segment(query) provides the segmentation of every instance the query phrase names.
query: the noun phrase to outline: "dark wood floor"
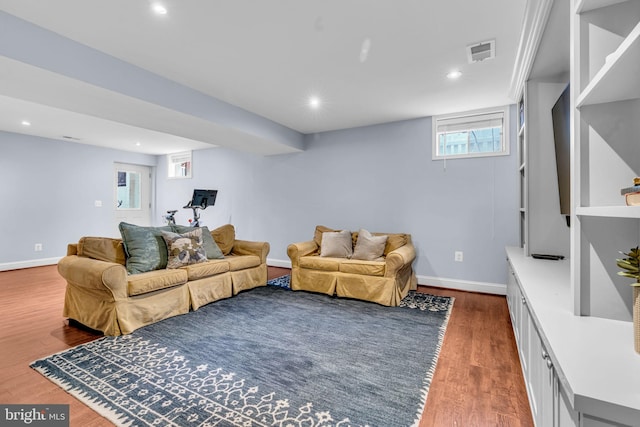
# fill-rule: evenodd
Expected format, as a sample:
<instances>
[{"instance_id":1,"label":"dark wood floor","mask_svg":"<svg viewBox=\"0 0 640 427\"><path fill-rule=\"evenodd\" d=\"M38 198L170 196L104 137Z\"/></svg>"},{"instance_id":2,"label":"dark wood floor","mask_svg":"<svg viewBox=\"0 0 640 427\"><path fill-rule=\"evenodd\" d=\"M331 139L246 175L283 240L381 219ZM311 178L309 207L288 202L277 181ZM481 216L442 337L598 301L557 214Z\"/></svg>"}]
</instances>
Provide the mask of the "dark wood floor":
<instances>
[{"instance_id":1,"label":"dark wood floor","mask_svg":"<svg viewBox=\"0 0 640 427\"><path fill-rule=\"evenodd\" d=\"M533 426L506 303L505 297L439 289L420 286L419 291L456 297L420 427L441 426ZM35 404L70 404L71 427L111 426L108 421L27 366L31 361L100 337L94 333L72 326L61 316L65 283L57 273L55 265L28 269L0 272L0 403ZM269 267L269 279L289 273L288 269Z\"/></svg>"}]
</instances>

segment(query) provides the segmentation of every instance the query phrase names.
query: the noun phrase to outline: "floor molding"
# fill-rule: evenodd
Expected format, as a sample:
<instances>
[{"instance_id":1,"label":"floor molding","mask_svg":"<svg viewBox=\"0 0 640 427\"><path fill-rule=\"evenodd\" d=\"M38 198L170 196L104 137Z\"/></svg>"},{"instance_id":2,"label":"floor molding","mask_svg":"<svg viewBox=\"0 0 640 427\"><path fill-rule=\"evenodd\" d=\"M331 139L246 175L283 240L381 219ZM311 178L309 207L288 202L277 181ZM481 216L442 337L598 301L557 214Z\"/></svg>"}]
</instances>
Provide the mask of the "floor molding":
<instances>
[{"instance_id":1,"label":"floor molding","mask_svg":"<svg viewBox=\"0 0 640 427\"><path fill-rule=\"evenodd\" d=\"M500 284L484 282L479 282L466 280L452 279L428 276L417 275L418 285L427 286L465 291L501 295L506 295L506 284Z\"/></svg>"},{"instance_id":2,"label":"floor molding","mask_svg":"<svg viewBox=\"0 0 640 427\"><path fill-rule=\"evenodd\" d=\"M51 265L57 264L62 257L54 257L52 258L47 258L31 260L11 262L7 263L0 263L0 271L4 271L21 269L35 267Z\"/></svg>"},{"instance_id":3,"label":"floor molding","mask_svg":"<svg viewBox=\"0 0 640 427\"><path fill-rule=\"evenodd\" d=\"M268 266L278 267L287 268L291 268L291 261L289 260L281 260L268 258L266 262Z\"/></svg>"}]
</instances>

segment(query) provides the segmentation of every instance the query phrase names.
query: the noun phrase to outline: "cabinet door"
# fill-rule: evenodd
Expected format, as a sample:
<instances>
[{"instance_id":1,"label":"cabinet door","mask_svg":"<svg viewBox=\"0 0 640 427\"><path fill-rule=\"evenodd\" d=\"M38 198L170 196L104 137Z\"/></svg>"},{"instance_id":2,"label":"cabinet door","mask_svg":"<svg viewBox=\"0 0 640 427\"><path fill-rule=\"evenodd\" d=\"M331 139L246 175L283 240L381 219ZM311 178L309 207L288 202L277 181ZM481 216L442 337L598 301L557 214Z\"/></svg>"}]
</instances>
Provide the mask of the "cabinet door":
<instances>
[{"instance_id":1,"label":"cabinet door","mask_svg":"<svg viewBox=\"0 0 640 427\"><path fill-rule=\"evenodd\" d=\"M578 416L569 401L566 392L557 380L556 385L557 396L555 400L557 405L556 418L555 427L578 427Z\"/></svg>"},{"instance_id":2,"label":"cabinet door","mask_svg":"<svg viewBox=\"0 0 640 427\"><path fill-rule=\"evenodd\" d=\"M516 315L516 309L515 305L516 301L516 295L518 292L518 286L516 278L514 272L509 264L507 287L506 291L507 301L512 324L514 327L514 334L518 334L515 329ZM517 335L515 339L518 339Z\"/></svg>"},{"instance_id":3,"label":"cabinet door","mask_svg":"<svg viewBox=\"0 0 640 427\"><path fill-rule=\"evenodd\" d=\"M556 420L557 378L551 359L548 354L527 308L522 311L527 311L528 335L528 362L528 370L527 385L529 389L530 404L532 409L532 413L536 426L544 427L553 426Z\"/></svg>"}]
</instances>

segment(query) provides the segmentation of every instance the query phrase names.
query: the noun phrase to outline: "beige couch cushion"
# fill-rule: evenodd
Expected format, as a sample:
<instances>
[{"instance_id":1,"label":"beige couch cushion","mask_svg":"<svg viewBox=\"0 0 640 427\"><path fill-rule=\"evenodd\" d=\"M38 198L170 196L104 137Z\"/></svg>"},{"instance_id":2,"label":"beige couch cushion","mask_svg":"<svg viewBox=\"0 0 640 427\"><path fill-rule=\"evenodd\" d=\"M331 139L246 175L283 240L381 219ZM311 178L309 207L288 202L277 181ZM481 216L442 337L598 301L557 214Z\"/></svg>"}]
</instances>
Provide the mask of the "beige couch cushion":
<instances>
[{"instance_id":1,"label":"beige couch cushion","mask_svg":"<svg viewBox=\"0 0 640 427\"><path fill-rule=\"evenodd\" d=\"M383 255L388 237L387 235L373 235L365 229L360 229L351 259L362 260L376 260Z\"/></svg>"},{"instance_id":2,"label":"beige couch cushion","mask_svg":"<svg viewBox=\"0 0 640 427\"><path fill-rule=\"evenodd\" d=\"M121 239L117 239L101 237L83 237L78 241L77 252L78 255L103 261L117 263L125 266L126 260L124 246Z\"/></svg>"},{"instance_id":3,"label":"beige couch cushion","mask_svg":"<svg viewBox=\"0 0 640 427\"><path fill-rule=\"evenodd\" d=\"M327 232L323 233L322 238L320 252L320 257L327 257L350 258L353 252L352 238L352 234L347 230L336 232Z\"/></svg>"},{"instance_id":4,"label":"beige couch cushion","mask_svg":"<svg viewBox=\"0 0 640 427\"><path fill-rule=\"evenodd\" d=\"M206 262L202 263L194 264L183 267L182 268L187 271L188 276L188 280L195 280L212 276L220 274L229 271L229 263L225 260L222 259L218 260L210 260Z\"/></svg>"},{"instance_id":5,"label":"beige couch cushion","mask_svg":"<svg viewBox=\"0 0 640 427\"><path fill-rule=\"evenodd\" d=\"M384 252L385 256L390 252L395 250L405 245L409 242L409 235L405 234L387 234L388 237ZM375 235L381 235L385 233L372 233Z\"/></svg>"},{"instance_id":6,"label":"beige couch cushion","mask_svg":"<svg viewBox=\"0 0 640 427\"><path fill-rule=\"evenodd\" d=\"M305 256L300 258L299 265L300 267L312 270L333 271L339 271L340 263L347 260L343 258L336 258L313 256Z\"/></svg>"},{"instance_id":7,"label":"beige couch cushion","mask_svg":"<svg viewBox=\"0 0 640 427\"><path fill-rule=\"evenodd\" d=\"M378 276L382 277L385 273L385 262L383 261L350 260L343 260L339 267L339 272L354 274L372 276Z\"/></svg>"},{"instance_id":8,"label":"beige couch cushion","mask_svg":"<svg viewBox=\"0 0 640 427\"><path fill-rule=\"evenodd\" d=\"M128 294L130 296L139 295L158 290L168 288L186 283L188 279L187 271L183 269L163 269L127 276Z\"/></svg>"},{"instance_id":9,"label":"beige couch cushion","mask_svg":"<svg viewBox=\"0 0 640 427\"><path fill-rule=\"evenodd\" d=\"M222 252L223 255L225 256L231 253L234 244L235 238L235 230L234 226L230 224L226 224L211 231L211 234L214 240Z\"/></svg>"},{"instance_id":10,"label":"beige couch cushion","mask_svg":"<svg viewBox=\"0 0 640 427\"><path fill-rule=\"evenodd\" d=\"M385 256L392 251L407 244L409 240L408 234L400 233L384 233L376 232L371 234L375 236L387 235L388 237L384 252L384 256ZM319 224L315 229L314 236L314 241L320 249L321 246L322 238L322 233L326 232L339 231ZM352 235L353 245L357 244L358 232L353 232Z\"/></svg>"},{"instance_id":11,"label":"beige couch cushion","mask_svg":"<svg viewBox=\"0 0 640 427\"><path fill-rule=\"evenodd\" d=\"M317 225L314 234L314 240L318 247L319 248L321 247L322 239L322 234L325 232L331 232L338 231L340 230L335 230L321 225Z\"/></svg>"},{"instance_id":12,"label":"beige couch cushion","mask_svg":"<svg viewBox=\"0 0 640 427\"><path fill-rule=\"evenodd\" d=\"M259 266L261 262L259 257L255 255L244 255L236 256L232 255L225 258L226 261L228 261L230 271L237 271L241 270L255 267Z\"/></svg>"}]
</instances>

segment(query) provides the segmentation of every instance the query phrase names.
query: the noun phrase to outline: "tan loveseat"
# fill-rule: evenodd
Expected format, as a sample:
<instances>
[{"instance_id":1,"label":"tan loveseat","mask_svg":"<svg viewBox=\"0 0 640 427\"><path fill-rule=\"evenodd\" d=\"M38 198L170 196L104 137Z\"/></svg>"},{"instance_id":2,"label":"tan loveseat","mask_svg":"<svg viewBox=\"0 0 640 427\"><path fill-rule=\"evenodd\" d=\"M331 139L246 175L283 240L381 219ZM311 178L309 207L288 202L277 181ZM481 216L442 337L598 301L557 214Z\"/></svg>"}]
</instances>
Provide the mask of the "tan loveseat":
<instances>
[{"instance_id":1,"label":"tan loveseat","mask_svg":"<svg viewBox=\"0 0 640 427\"><path fill-rule=\"evenodd\" d=\"M338 231L322 226L316 226L313 240L288 245L287 251L292 263L291 280L291 289L310 291L375 302L387 306L397 306L410 289L417 289L417 280L411 264L415 258L415 250L409 234L391 233L371 233L375 236L388 236L381 257L371 260L352 259L343 257L321 256L322 240L323 233ZM358 232L351 233L353 248L357 244Z\"/></svg>"},{"instance_id":2,"label":"tan loveseat","mask_svg":"<svg viewBox=\"0 0 640 427\"><path fill-rule=\"evenodd\" d=\"M235 295L240 291L266 285L267 277L266 258L270 249L268 243L236 240L234 226L226 225L210 232L221 253L221 259L209 259L204 262L171 269L165 268L133 274L128 273L126 252L122 240L102 237L82 237L79 242L68 245L67 255L58 262L58 271L67 282L63 315L93 329L101 331L106 335L128 334L138 328L200 307L208 303Z\"/></svg>"}]
</instances>

